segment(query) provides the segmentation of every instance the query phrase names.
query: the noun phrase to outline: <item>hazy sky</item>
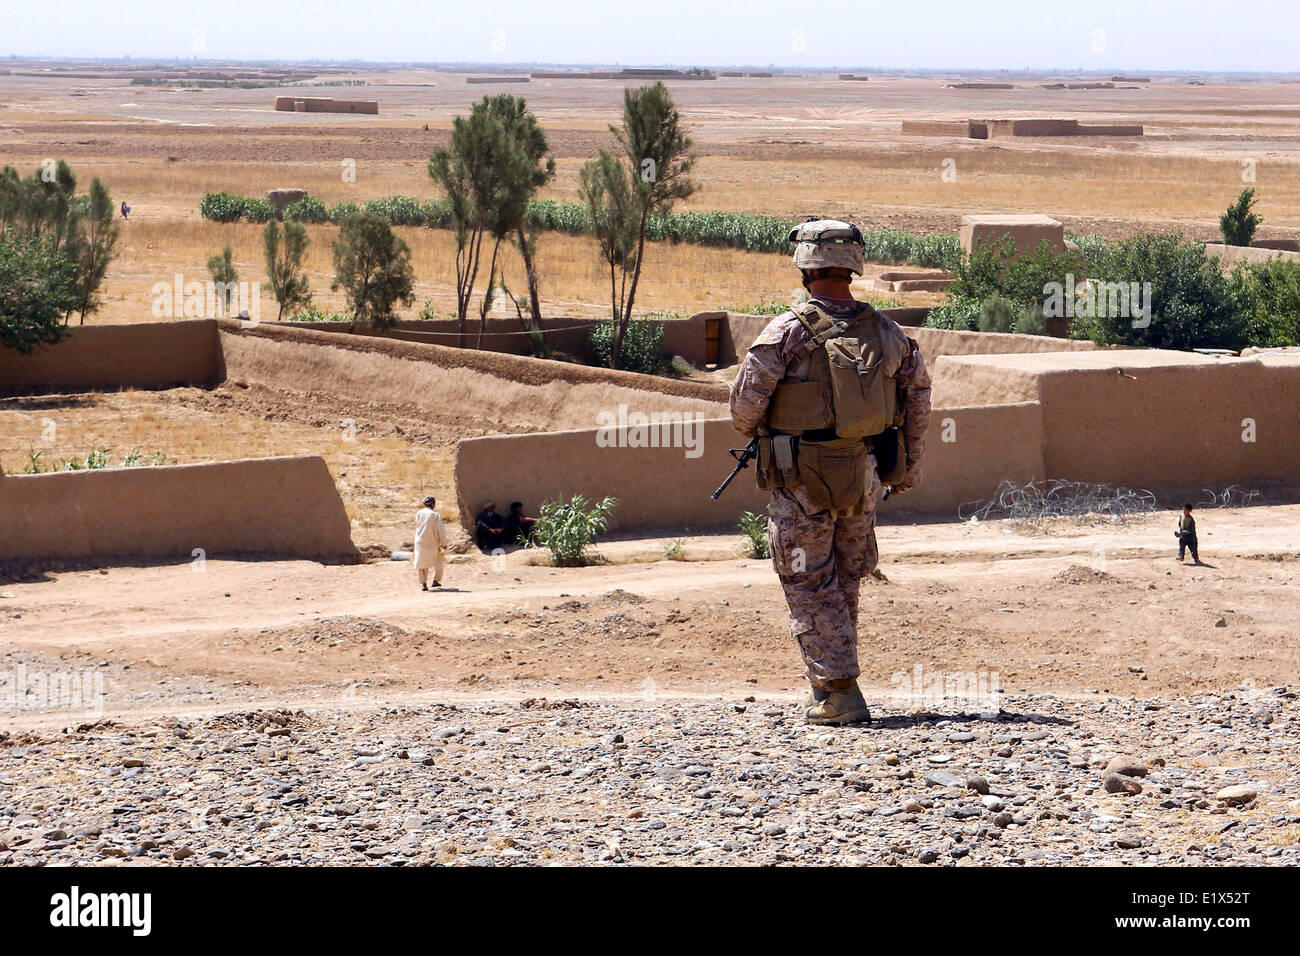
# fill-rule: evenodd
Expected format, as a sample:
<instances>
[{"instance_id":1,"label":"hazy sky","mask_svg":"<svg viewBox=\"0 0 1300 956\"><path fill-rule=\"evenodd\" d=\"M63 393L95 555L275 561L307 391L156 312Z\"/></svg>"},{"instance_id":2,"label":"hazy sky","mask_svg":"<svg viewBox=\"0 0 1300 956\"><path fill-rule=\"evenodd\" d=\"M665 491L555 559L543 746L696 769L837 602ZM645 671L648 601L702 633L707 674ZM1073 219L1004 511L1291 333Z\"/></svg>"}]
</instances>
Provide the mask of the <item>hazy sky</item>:
<instances>
[{"instance_id":1,"label":"hazy sky","mask_svg":"<svg viewBox=\"0 0 1300 956\"><path fill-rule=\"evenodd\" d=\"M529 62L700 65L746 64L806 67L1041 69L1049 68L1244 71L1300 70L1300 0L891 0L490 0L449 3L442 0L308 0L292 3L269 0L0 0L0 55L91 57L335 60L525 63Z\"/></svg>"}]
</instances>

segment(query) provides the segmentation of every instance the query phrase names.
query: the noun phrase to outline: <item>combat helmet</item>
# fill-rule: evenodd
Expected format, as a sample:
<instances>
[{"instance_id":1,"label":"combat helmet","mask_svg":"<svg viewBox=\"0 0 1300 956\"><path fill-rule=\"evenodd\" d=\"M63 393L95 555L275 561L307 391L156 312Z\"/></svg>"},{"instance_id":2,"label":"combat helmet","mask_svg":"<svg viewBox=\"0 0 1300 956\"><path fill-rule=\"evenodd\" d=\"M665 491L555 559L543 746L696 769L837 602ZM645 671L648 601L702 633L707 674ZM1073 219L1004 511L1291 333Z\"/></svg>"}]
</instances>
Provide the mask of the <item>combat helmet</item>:
<instances>
[{"instance_id":1,"label":"combat helmet","mask_svg":"<svg viewBox=\"0 0 1300 956\"><path fill-rule=\"evenodd\" d=\"M792 263L801 270L836 267L848 269L860 277L864 271L863 237L857 226L838 220L809 217L806 221L794 227L787 238L796 244Z\"/></svg>"}]
</instances>

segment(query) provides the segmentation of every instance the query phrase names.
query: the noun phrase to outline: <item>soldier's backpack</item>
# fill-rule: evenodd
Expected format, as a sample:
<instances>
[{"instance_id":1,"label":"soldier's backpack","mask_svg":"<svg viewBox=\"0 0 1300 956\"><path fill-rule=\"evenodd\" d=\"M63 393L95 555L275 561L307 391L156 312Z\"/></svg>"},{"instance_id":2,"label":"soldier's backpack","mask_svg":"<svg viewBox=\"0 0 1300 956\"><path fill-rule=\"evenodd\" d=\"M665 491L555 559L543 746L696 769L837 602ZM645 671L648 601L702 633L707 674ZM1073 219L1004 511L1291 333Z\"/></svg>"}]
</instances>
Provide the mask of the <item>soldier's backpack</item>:
<instances>
[{"instance_id":1,"label":"soldier's backpack","mask_svg":"<svg viewBox=\"0 0 1300 956\"><path fill-rule=\"evenodd\" d=\"M867 303L851 318L835 317L811 302L794 307L793 312L809 336L794 354L797 361L812 358L808 381L782 380L773 394L768 415L768 426L776 432L801 436L818 432L820 437L837 437L843 439L862 439L881 434L899 424L898 388L895 379L897 364L886 357L877 312Z\"/></svg>"}]
</instances>

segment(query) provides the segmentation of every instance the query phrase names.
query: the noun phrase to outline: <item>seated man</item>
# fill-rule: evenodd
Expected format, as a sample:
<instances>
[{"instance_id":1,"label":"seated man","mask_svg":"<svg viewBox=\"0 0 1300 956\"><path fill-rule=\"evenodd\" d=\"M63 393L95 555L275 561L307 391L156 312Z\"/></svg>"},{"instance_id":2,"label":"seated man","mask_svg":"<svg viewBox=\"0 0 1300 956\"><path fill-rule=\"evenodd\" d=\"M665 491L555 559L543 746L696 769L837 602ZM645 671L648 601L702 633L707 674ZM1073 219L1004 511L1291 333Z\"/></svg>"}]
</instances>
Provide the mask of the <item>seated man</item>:
<instances>
[{"instance_id":1,"label":"seated man","mask_svg":"<svg viewBox=\"0 0 1300 956\"><path fill-rule=\"evenodd\" d=\"M506 519L497 513L495 502L485 502L483 509L476 518L476 528L475 535L478 546L484 553L490 553L496 549L503 547L506 542L505 535Z\"/></svg>"},{"instance_id":2,"label":"seated man","mask_svg":"<svg viewBox=\"0 0 1300 956\"><path fill-rule=\"evenodd\" d=\"M524 514L523 503L519 501L513 501L510 506L510 513L507 519L504 536L506 543L512 544L527 545L532 537L533 529L537 522L537 518L529 517Z\"/></svg>"}]
</instances>

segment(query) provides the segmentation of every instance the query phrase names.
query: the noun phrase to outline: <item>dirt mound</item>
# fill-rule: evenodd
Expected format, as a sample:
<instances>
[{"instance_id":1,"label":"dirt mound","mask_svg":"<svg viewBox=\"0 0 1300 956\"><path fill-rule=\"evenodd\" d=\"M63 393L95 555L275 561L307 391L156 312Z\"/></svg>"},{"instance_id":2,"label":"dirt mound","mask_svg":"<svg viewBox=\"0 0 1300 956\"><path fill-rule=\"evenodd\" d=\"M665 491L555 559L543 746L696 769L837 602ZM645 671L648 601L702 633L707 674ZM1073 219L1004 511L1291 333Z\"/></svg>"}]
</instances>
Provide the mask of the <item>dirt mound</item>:
<instances>
[{"instance_id":1,"label":"dirt mound","mask_svg":"<svg viewBox=\"0 0 1300 956\"><path fill-rule=\"evenodd\" d=\"M1112 582L1116 580L1113 576L1093 568L1081 565L1072 565L1054 575L1049 582L1049 586L1071 586Z\"/></svg>"},{"instance_id":2,"label":"dirt mound","mask_svg":"<svg viewBox=\"0 0 1300 956\"><path fill-rule=\"evenodd\" d=\"M292 727L301 723L305 715L303 710L292 711L282 708L277 710L236 712L217 715L204 722L205 729L213 730L250 729L260 731L266 731L272 728Z\"/></svg>"},{"instance_id":3,"label":"dirt mound","mask_svg":"<svg viewBox=\"0 0 1300 956\"><path fill-rule=\"evenodd\" d=\"M635 605L645 603L646 598L619 588L604 594L592 604L596 607L620 607L627 603Z\"/></svg>"},{"instance_id":4,"label":"dirt mound","mask_svg":"<svg viewBox=\"0 0 1300 956\"><path fill-rule=\"evenodd\" d=\"M280 644L369 645L374 645L411 637L409 632L395 625L375 619L344 615L282 629L263 629L262 634L268 639Z\"/></svg>"}]
</instances>

